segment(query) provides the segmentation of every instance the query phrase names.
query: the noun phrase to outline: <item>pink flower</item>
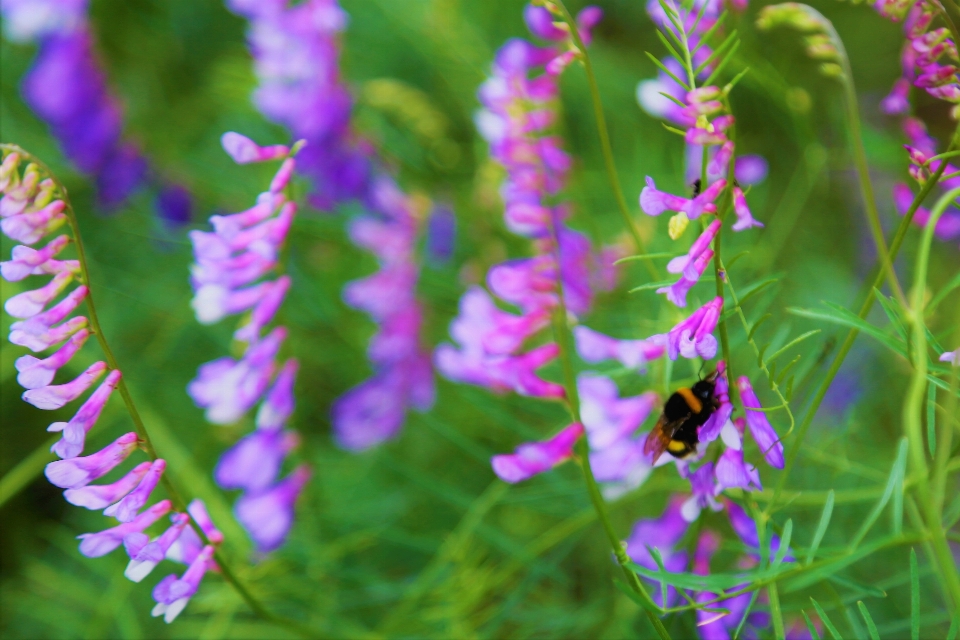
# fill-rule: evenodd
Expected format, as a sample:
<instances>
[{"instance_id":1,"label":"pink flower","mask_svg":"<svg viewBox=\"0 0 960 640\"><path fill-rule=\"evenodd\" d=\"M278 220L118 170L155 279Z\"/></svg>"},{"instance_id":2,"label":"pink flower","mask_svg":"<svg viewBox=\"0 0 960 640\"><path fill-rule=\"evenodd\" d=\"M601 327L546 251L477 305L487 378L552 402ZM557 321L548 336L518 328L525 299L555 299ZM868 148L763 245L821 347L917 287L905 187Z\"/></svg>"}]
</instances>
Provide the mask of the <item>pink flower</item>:
<instances>
[{"instance_id":1,"label":"pink flower","mask_svg":"<svg viewBox=\"0 0 960 640\"><path fill-rule=\"evenodd\" d=\"M164 500L155 504L131 521L99 532L82 534L77 538L81 540L80 551L83 555L91 558L100 557L109 553L121 545L125 536L143 531L171 510L171 504L169 500Z\"/></svg>"},{"instance_id":2,"label":"pink flower","mask_svg":"<svg viewBox=\"0 0 960 640\"><path fill-rule=\"evenodd\" d=\"M107 376L103 383L98 388L84 403L68 423L58 422L51 424L47 431L55 432L62 431L62 439L54 444L51 450L63 459L72 458L82 453L84 447L86 435L98 419L107 401L121 378L121 371L113 370Z\"/></svg>"},{"instance_id":3,"label":"pink flower","mask_svg":"<svg viewBox=\"0 0 960 640\"><path fill-rule=\"evenodd\" d=\"M105 509L104 515L115 517L119 522L130 522L136 517L137 513L146 503L159 481L166 467L166 462L162 459L156 459L152 464L150 468L140 482L135 490L116 503Z\"/></svg>"},{"instance_id":4,"label":"pink flower","mask_svg":"<svg viewBox=\"0 0 960 640\"><path fill-rule=\"evenodd\" d=\"M0 274L7 282L19 281L30 275L44 273L42 266L55 256L71 241L67 235L61 235L50 242L43 248L38 250L22 245L15 246L12 251L12 257L10 261L0 262Z\"/></svg>"},{"instance_id":5,"label":"pink flower","mask_svg":"<svg viewBox=\"0 0 960 640\"><path fill-rule=\"evenodd\" d=\"M436 351L435 362L438 369L449 378L456 381L486 386L496 391L506 391L511 390L521 395L548 398L564 398L564 391L561 385L543 380L536 375L535 371L557 357L559 352L556 344L549 343L515 356L488 356L469 349L458 351L450 345L440 345Z\"/></svg>"},{"instance_id":6,"label":"pink flower","mask_svg":"<svg viewBox=\"0 0 960 640\"><path fill-rule=\"evenodd\" d=\"M693 267L698 257L708 250L710 246L720 229L722 224L719 220L713 220L694 242L686 255L674 258L667 264L667 272L676 274L681 272L689 277L694 277Z\"/></svg>"},{"instance_id":7,"label":"pink flower","mask_svg":"<svg viewBox=\"0 0 960 640\"><path fill-rule=\"evenodd\" d=\"M757 468L745 461L742 450L733 448L727 448L718 460L716 468L717 493L729 488L740 488L746 491L762 491L762 486Z\"/></svg>"},{"instance_id":8,"label":"pink flower","mask_svg":"<svg viewBox=\"0 0 960 640\"><path fill-rule=\"evenodd\" d=\"M71 271L65 271L58 274L45 286L35 290L23 292L12 297L7 300L4 307L8 314L16 318L23 319L30 318L38 314L72 282L75 274Z\"/></svg>"},{"instance_id":9,"label":"pink flower","mask_svg":"<svg viewBox=\"0 0 960 640\"><path fill-rule=\"evenodd\" d=\"M682 516L688 522L695 522L703 508L709 508L713 511L720 511L723 506L714 499L718 492L713 462L706 462L696 470L686 475L684 473L684 467L677 466L683 476L690 480L692 496L683 502L681 509Z\"/></svg>"},{"instance_id":10,"label":"pink flower","mask_svg":"<svg viewBox=\"0 0 960 640\"><path fill-rule=\"evenodd\" d=\"M905 78L898 78L890 92L881 102L881 110L888 115L898 115L908 113L910 107L909 100L910 81Z\"/></svg>"},{"instance_id":11,"label":"pink flower","mask_svg":"<svg viewBox=\"0 0 960 640\"><path fill-rule=\"evenodd\" d=\"M585 431L580 423L573 423L548 440L538 442L521 444L513 454L503 454L494 456L491 460L494 472L503 480L510 483L516 483L549 470L571 458L573 454L573 447L577 440Z\"/></svg>"},{"instance_id":12,"label":"pink flower","mask_svg":"<svg viewBox=\"0 0 960 640\"><path fill-rule=\"evenodd\" d=\"M520 348L525 340L549 324L550 314L548 310L536 310L520 317L497 308L492 298L480 287L471 287L460 299L460 313L450 324L450 335L461 344L477 344L487 354L509 354Z\"/></svg>"},{"instance_id":13,"label":"pink flower","mask_svg":"<svg viewBox=\"0 0 960 640\"><path fill-rule=\"evenodd\" d=\"M933 233L942 241L950 241L960 236L960 211L952 207L947 209L937 222ZM905 215L912 203L913 193L906 184L895 184L893 194L893 198L896 209L900 215ZM919 206L915 212L912 223L925 228L930 219L930 210Z\"/></svg>"},{"instance_id":14,"label":"pink flower","mask_svg":"<svg viewBox=\"0 0 960 640\"><path fill-rule=\"evenodd\" d=\"M171 517L172 525L158 537L152 540L146 534L137 532L126 535L122 541L130 560L123 574L132 581L139 583L163 560L170 547L179 539L190 520L186 513L173 513Z\"/></svg>"},{"instance_id":15,"label":"pink flower","mask_svg":"<svg viewBox=\"0 0 960 640\"><path fill-rule=\"evenodd\" d=\"M65 318L74 311L81 301L86 297L88 290L86 286L81 285L68 294L64 299L46 311L36 314L24 321L16 322L11 325L10 341L15 344L28 347L35 352L41 351L65 339L86 326L86 319L74 318L58 331L53 331L52 326Z\"/></svg>"},{"instance_id":16,"label":"pink flower","mask_svg":"<svg viewBox=\"0 0 960 640\"><path fill-rule=\"evenodd\" d=\"M81 329L68 340L63 346L50 356L42 360L30 355L24 355L16 360L15 367L19 373L17 379L19 384L26 389L34 389L50 385L58 369L71 360L73 356L83 345L91 333L85 329Z\"/></svg>"},{"instance_id":17,"label":"pink flower","mask_svg":"<svg viewBox=\"0 0 960 640\"><path fill-rule=\"evenodd\" d=\"M72 504L92 510L99 510L105 508L121 499L133 490L151 467L152 463L147 461L141 463L132 469L119 480L113 483L105 485L88 485L74 489L67 489L64 493L65 499Z\"/></svg>"},{"instance_id":18,"label":"pink flower","mask_svg":"<svg viewBox=\"0 0 960 640\"><path fill-rule=\"evenodd\" d=\"M573 329L577 352L583 360L591 364L614 358L626 367L634 369L645 370L647 362L663 355L665 351L665 345L658 335L646 340L618 340L595 331L583 325L579 325Z\"/></svg>"},{"instance_id":19,"label":"pink flower","mask_svg":"<svg viewBox=\"0 0 960 640\"><path fill-rule=\"evenodd\" d=\"M45 468L45 475L50 482L59 488L74 489L84 487L94 480L104 475L125 460L138 444L138 438L136 433L131 432L120 437L103 449L96 453L89 456L73 458L51 462Z\"/></svg>"},{"instance_id":20,"label":"pink flower","mask_svg":"<svg viewBox=\"0 0 960 640\"><path fill-rule=\"evenodd\" d=\"M517 305L525 313L554 308L559 302L556 294L557 286L557 273L556 262L552 255L541 255L537 257L507 261L491 268L487 276L487 282L490 289L496 296L509 303Z\"/></svg>"},{"instance_id":21,"label":"pink flower","mask_svg":"<svg viewBox=\"0 0 960 640\"><path fill-rule=\"evenodd\" d=\"M246 491L262 491L276 479L285 456L298 444L299 439L295 432L288 431L260 429L244 437L222 455L214 471L214 477L218 485L224 489L242 489Z\"/></svg>"},{"instance_id":22,"label":"pink flower","mask_svg":"<svg viewBox=\"0 0 960 640\"><path fill-rule=\"evenodd\" d=\"M960 348L959 348L951 352L945 352L939 357L939 361L949 363L955 366L960 366Z\"/></svg>"},{"instance_id":23,"label":"pink flower","mask_svg":"<svg viewBox=\"0 0 960 640\"><path fill-rule=\"evenodd\" d=\"M712 334L716 327L723 304L723 298L718 296L700 308L689 317L673 327L667 334L667 353L671 360L676 360L679 355L691 359L699 357L709 360L716 356L717 348L717 340Z\"/></svg>"},{"instance_id":24,"label":"pink flower","mask_svg":"<svg viewBox=\"0 0 960 640\"><path fill-rule=\"evenodd\" d=\"M711 122L707 123L703 126L695 126L688 129L684 138L688 144L693 144L703 146L719 145L725 143L727 139L724 132L733 124L735 118L731 115L724 115L716 118Z\"/></svg>"},{"instance_id":25,"label":"pink flower","mask_svg":"<svg viewBox=\"0 0 960 640\"><path fill-rule=\"evenodd\" d=\"M770 424L765 413L754 409L760 409L761 405L747 377L742 375L737 381L739 391L746 413L746 422L752 436L760 448L768 464L781 470L784 466L783 446L776 432Z\"/></svg>"},{"instance_id":26,"label":"pink flower","mask_svg":"<svg viewBox=\"0 0 960 640\"><path fill-rule=\"evenodd\" d=\"M704 213L711 214L716 213L717 208L714 202L726 185L726 179L718 179L692 200L660 191L656 189L653 179L648 176L646 180L647 185L640 193L640 207L648 215L657 216L667 210L685 213L689 219L699 218Z\"/></svg>"},{"instance_id":27,"label":"pink flower","mask_svg":"<svg viewBox=\"0 0 960 640\"><path fill-rule=\"evenodd\" d=\"M157 604L150 612L153 617L163 616L166 623L172 622L186 606L190 599L196 592L203 577L215 552L214 546L206 545L200 552L190 565L182 577L178 579L173 573L165 577L153 590L153 597Z\"/></svg>"},{"instance_id":28,"label":"pink flower","mask_svg":"<svg viewBox=\"0 0 960 640\"><path fill-rule=\"evenodd\" d=\"M293 390L295 380L299 365L296 359L290 358L282 367L265 399L259 408L256 418L256 427L261 430L280 430L294 411L295 401Z\"/></svg>"},{"instance_id":29,"label":"pink flower","mask_svg":"<svg viewBox=\"0 0 960 640\"><path fill-rule=\"evenodd\" d=\"M738 186L733 186L733 205L737 220L731 228L735 231L741 231L753 227L763 227L764 225L753 218L746 201L744 193Z\"/></svg>"},{"instance_id":30,"label":"pink flower","mask_svg":"<svg viewBox=\"0 0 960 640\"><path fill-rule=\"evenodd\" d=\"M290 151L289 147L282 145L277 145L262 147L258 145L251 139L236 132L227 132L222 135L221 144L223 148L237 164L244 164L274 160L285 157Z\"/></svg>"},{"instance_id":31,"label":"pink flower","mask_svg":"<svg viewBox=\"0 0 960 640\"><path fill-rule=\"evenodd\" d=\"M29 212L4 218L0 222L0 230L10 238L27 245L32 245L67 222L66 216L63 212L65 205L63 201L57 199L36 212Z\"/></svg>"},{"instance_id":32,"label":"pink flower","mask_svg":"<svg viewBox=\"0 0 960 640\"><path fill-rule=\"evenodd\" d=\"M653 547L659 551L665 569L671 573L681 572L685 569L687 562L687 554L679 543L689 527L688 521L681 516L682 499L673 498L668 505L659 519L641 520L636 523L627 541L626 552L634 562L652 571L658 571L658 565L650 551ZM668 587L666 602L662 602L660 589L654 589L654 601L661 606L669 606L677 596L673 587Z\"/></svg>"},{"instance_id":33,"label":"pink flower","mask_svg":"<svg viewBox=\"0 0 960 640\"><path fill-rule=\"evenodd\" d=\"M620 399L616 384L608 378L593 374L580 374L577 383L581 404L580 413L591 450L602 450L625 438L632 436L637 429L646 419L658 403L659 399L655 392L647 392L638 396Z\"/></svg>"},{"instance_id":34,"label":"pink flower","mask_svg":"<svg viewBox=\"0 0 960 640\"><path fill-rule=\"evenodd\" d=\"M656 293L664 293L669 301L682 308L687 306L686 296L690 289L698 282L700 277L706 269L709 262L713 257L714 253L712 249L707 249L698 257L692 265L685 268L683 274L679 280L672 285L658 289Z\"/></svg>"},{"instance_id":35,"label":"pink flower","mask_svg":"<svg viewBox=\"0 0 960 640\"><path fill-rule=\"evenodd\" d=\"M213 324L227 316L248 310L262 300L267 293L273 288L273 282L262 282L247 288L235 290L220 284L207 284L200 286L191 302L198 321L202 324Z\"/></svg>"},{"instance_id":36,"label":"pink flower","mask_svg":"<svg viewBox=\"0 0 960 640\"><path fill-rule=\"evenodd\" d=\"M271 283L265 295L261 297L252 310L249 321L237 329L234 334L234 340L244 341L252 344L260 339L260 333L265 326L271 322L283 301L291 285L291 280L289 276L283 275Z\"/></svg>"},{"instance_id":37,"label":"pink flower","mask_svg":"<svg viewBox=\"0 0 960 640\"><path fill-rule=\"evenodd\" d=\"M77 398L83 393L106 371L107 367L105 362L100 361L93 364L72 381L61 385L51 385L26 391L22 396L25 401L40 409L49 410L58 409Z\"/></svg>"}]
</instances>

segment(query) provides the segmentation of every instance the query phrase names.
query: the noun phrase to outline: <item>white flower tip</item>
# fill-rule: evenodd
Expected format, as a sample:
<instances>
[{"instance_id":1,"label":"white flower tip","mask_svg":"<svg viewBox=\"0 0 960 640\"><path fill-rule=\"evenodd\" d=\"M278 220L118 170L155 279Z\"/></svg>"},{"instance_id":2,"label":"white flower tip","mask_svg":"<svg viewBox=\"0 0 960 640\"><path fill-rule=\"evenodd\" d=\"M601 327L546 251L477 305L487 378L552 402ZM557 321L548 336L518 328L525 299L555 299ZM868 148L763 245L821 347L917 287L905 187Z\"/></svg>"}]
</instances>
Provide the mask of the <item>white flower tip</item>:
<instances>
[{"instance_id":1,"label":"white flower tip","mask_svg":"<svg viewBox=\"0 0 960 640\"><path fill-rule=\"evenodd\" d=\"M142 561L130 560L127 567L124 572L125 577L136 583L141 582L156 567L158 563L150 561Z\"/></svg>"}]
</instances>

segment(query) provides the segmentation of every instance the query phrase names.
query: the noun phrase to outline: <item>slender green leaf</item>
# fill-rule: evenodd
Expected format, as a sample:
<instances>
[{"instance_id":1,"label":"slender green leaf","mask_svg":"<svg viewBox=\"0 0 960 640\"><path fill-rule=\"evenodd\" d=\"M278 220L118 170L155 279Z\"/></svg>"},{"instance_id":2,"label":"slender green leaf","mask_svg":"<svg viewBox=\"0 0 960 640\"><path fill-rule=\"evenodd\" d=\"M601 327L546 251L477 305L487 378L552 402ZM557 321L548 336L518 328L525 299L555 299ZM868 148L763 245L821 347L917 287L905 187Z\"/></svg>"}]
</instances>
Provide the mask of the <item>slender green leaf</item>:
<instances>
[{"instance_id":1,"label":"slender green leaf","mask_svg":"<svg viewBox=\"0 0 960 640\"><path fill-rule=\"evenodd\" d=\"M671 77L675 81L688 91L691 90L687 83L681 80L655 56L648 52L645 52L649 59L663 71Z\"/></svg>"},{"instance_id":2,"label":"slender green leaf","mask_svg":"<svg viewBox=\"0 0 960 640\"><path fill-rule=\"evenodd\" d=\"M783 381L790 369L798 363L802 359L802 355L797 355L794 359L787 364L780 372L778 377L776 381L779 386Z\"/></svg>"},{"instance_id":3,"label":"slender green leaf","mask_svg":"<svg viewBox=\"0 0 960 640\"><path fill-rule=\"evenodd\" d=\"M725 85L724 90L724 94L729 94L732 90L746 74L750 71L750 67L746 67ZM752 186L745 191L745 195L749 192Z\"/></svg>"},{"instance_id":4,"label":"slender green leaf","mask_svg":"<svg viewBox=\"0 0 960 640\"><path fill-rule=\"evenodd\" d=\"M861 614L866 624L871 640L881 640L875 624L870 614L862 601L858 601L857 603Z\"/></svg>"},{"instance_id":5,"label":"slender green leaf","mask_svg":"<svg viewBox=\"0 0 960 640\"><path fill-rule=\"evenodd\" d=\"M727 261L724 262L725 269L729 271L738 260L746 255L750 254L750 250L745 250L736 254L731 258Z\"/></svg>"},{"instance_id":6,"label":"slender green leaf","mask_svg":"<svg viewBox=\"0 0 960 640\"><path fill-rule=\"evenodd\" d=\"M687 106L683 101L668 93L660 91L658 91L658 94L669 100L673 102L677 105L681 107L685 107ZM669 255L674 255L673 253Z\"/></svg>"},{"instance_id":7,"label":"slender green leaf","mask_svg":"<svg viewBox=\"0 0 960 640\"><path fill-rule=\"evenodd\" d=\"M662 558L658 548L645 545L649 554L653 557L658 569L658 574L662 576L667 574ZM661 594L661 603L667 603L667 584L661 576L660 582Z\"/></svg>"},{"instance_id":8,"label":"slender green leaf","mask_svg":"<svg viewBox=\"0 0 960 640\"><path fill-rule=\"evenodd\" d=\"M675 280L666 280L657 282L644 284L631 289L628 291L631 293L637 292L645 290L656 289L669 286L675 283ZM699 282L712 282L716 279L712 277L705 278L701 278Z\"/></svg>"},{"instance_id":9,"label":"slender green leaf","mask_svg":"<svg viewBox=\"0 0 960 640\"><path fill-rule=\"evenodd\" d=\"M820 605L812 596L810 599L816 610L818 615L820 618L829 634L836 640L842 640L842 637L832 622L826 614Z\"/></svg>"},{"instance_id":10,"label":"slender green leaf","mask_svg":"<svg viewBox=\"0 0 960 640\"><path fill-rule=\"evenodd\" d=\"M768 313L760 318L753 324L748 333L747 338L748 341L752 339L756 331L764 322L772 317L772 314Z\"/></svg>"},{"instance_id":11,"label":"slender green leaf","mask_svg":"<svg viewBox=\"0 0 960 640\"><path fill-rule=\"evenodd\" d=\"M911 640L919 640L920 636L920 598L919 575L917 559L915 549L911 548L910 557L911 597Z\"/></svg>"},{"instance_id":12,"label":"slender green leaf","mask_svg":"<svg viewBox=\"0 0 960 640\"><path fill-rule=\"evenodd\" d=\"M719 46L717 46L707 58L695 68L694 73L695 75L699 76L705 68L706 68L726 52L725 51L733 44L738 32L735 28L724 40Z\"/></svg>"},{"instance_id":13,"label":"slender green leaf","mask_svg":"<svg viewBox=\"0 0 960 640\"><path fill-rule=\"evenodd\" d=\"M706 33L701 36L699 43L695 46L691 52L691 54L695 54L702 46L706 45L726 19L728 13L726 8L717 19L716 21Z\"/></svg>"},{"instance_id":14,"label":"slender green leaf","mask_svg":"<svg viewBox=\"0 0 960 640\"><path fill-rule=\"evenodd\" d=\"M650 603L644 598L640 597L631 587L619 580L614 580L613 582L615 587L639 606L652 612L657 615L661 615L663 613Z\"/></svg>"},{"instance_id":15,"label":"slender green leaf","mask_svg":"<svg viewBox=\"0 0 960 640\"><path fill-rule=\"evenodd\" d=\"M821 640L821 637L816 627L812 622L805 610L803 610L802 613L812 639L813 638L816 640Z\"/></svg>"},{"instance_id":16,"label":"slender green leaf","mask_svg":"<svg viewBox=\"0 0 960 640\"><path fill-rule=\"evenodd\" d=\"M787 552L788 552L791 539L793 526L792 519L788 519L784 526L779 547L776 553L773 563L774 568L778 567L782 562Z\"/></svg>"},{"instance_id":17,"label":"slender green leaf","mask_svg":"<svg viewBox=\"0 0 960 640\"><path fill-rule=\"evenodd\" d=\"M740 45L740 40L737 40L723 61L719 63L713 72L704 83L704 86L709 86L714 84L729 61L734 58L734 56Z\"/></svg>"},{"instance_id":18,"label":"slender green leaf","mask_svg":"<svg viewBox=\"0 0 960 640\"><path fill-rule=\"evenodd\" d=\"M766 351L769 347L769 343L768 343L761 346L757 355L757 361L758 367L763 367L764 361L764 355Z\"/></svg>"},{"instance_id":19,"label":"slender green leaf","mask_svg":"<svg viewBox=\"0 0 960 640\"><path fill-rule=\"evenodd\" d=\"M638 261L656 259L668 257L674 257L676 254L672 252L662 252L658 253L652 253L628 256L617 260L613 263L616 265L623 263L634 261Z\"/></svg>"},{"instance_id":20,"label":"slender green leaf","mask_svg":"<svg viewBox=\"0 0 960 640\"><path fill-rule=\"evenodd\" d=\"M778 282L782 279L783 274L778 274L750 284L741 288L738 296L738 300L741 307L751 298L765 289L769 286Z\"/></svg>"},{"instance_id":21,"label":"slender green leaf","mask_svg":"<svg viewBox=\"0 0 960 640\"><path fill-rule=\"evenodd\" d=\"M784 396L789 403L792 399L792 398L795 376L791 376L786 385Z\"/></svg>"},{"instance_id":22,"label":"slender green leaf","mask_svg":"<svg viewBox=\"0 0 960 640\"><path fill-rule=\"evenodd\" d=\"M679 60L683 57L677 52L673 46L667 39L660 30L656 30L656 34L662 43L673 57Z\"/></svg>"},{"instance_id":23,"label":"slender green leaf","mask_svg":"<svg viewBox=\"0 0 960 640\"><path fill-rule=\"evenodd\" d=\"M829 576L828 580L853 592L859 596L867 596L881 598L888 596L885 591L874 586L861 583L839 575L835 575Z\"/></svg>"},{"instance_id":24,"label":"slender green leaf","mask_svg":"<svg viewBox=\"0 0 960 640\"><path fill-rule=\"evenodd\" d=\"M906 347L904 342L888 335L878 328L845 309L837 306L828 304L829 310L788 308L788 312L799 316L838 324L856 329L871 336L896 353L906 357Z\"/></svg>"},{"instance_id":25,"label":"slender green leaf","mask_svg":"<svg viewBox=\"0 0 960 640\"><path fill-rule=\"evenodd\" d=\"M780 604L777 584L774 582L768 585L767 590L769 600L770 608L774 631L774 637L778 640L785 640L785 631L782 612Z\"/></svg>"},{"instance_id":26,"label":"slender green leaf","mask_svg":"<svg viewBox=\"0 0 960 640\"><path fill-rule=\"evenodd\" d=\"M752 591L751 597L746 608L745 608L742 616L733 636L733 640L737 640L748 617L759 595L760 591L759 589Z\"/></svg>"},{"instance_id":27,"label":"slender green leaf","mask_svg":"<svg viewBox=\"0 0 960 640\"><path fill-rule=\"evenodd\" d=\"M768 358L767 357L767 362L771 362L791 348L802 342L808 338L821 332L820 328L815 330L809 331L799 336L777 351Z\"/></svg>"},{"instance_id":28,"label":"slender green leaf","mask_svg":"<svg viewBox=\"0 0 960 640\"><path fill-rule=\"evenodd\" d=\"M908 333L906 328L901 320L902 316L898 307L899 305L879 291L878 289L874 288L874 293L883 310L901 338L906 342Z\"/></svg>"},{"instance_id":29,"label":"slender green leaf","mask_svg":"<svg viewBox=\"0 0 960 640\"><path fill-rule=\"evenodd\" d=\"M928 447L931 457L934 457L936 452L936 386L929 383L927 398L927 416L926 414Z\"/></svg>"},{"instance_id":30,"label":"slender green leaf","mask_svg":"<svg viewBox=\"0 0 960 640\"><path fill-rule=\"evenodd\" d=\"M812 542L807 553L805 564L809 565L814 560L816 553L828 527L831 519L835 500L835 491L832 489L828 492L819 523Z\"/></svg>"},{"instance_id":31,"label":"slender green leaf","mask_svg":"<svg viewBox=\"0 0 960 640\"><path fill-rule=\"evenodd\" d=\"M906 457L908 444L906 438L901 438L896 458L892 466L885 489L884 493L850 543L850 549L856 549L867 534L880 515L893 494L898 482L902 483L902 479L906 463Z\"/></svg>"}]
</instances>

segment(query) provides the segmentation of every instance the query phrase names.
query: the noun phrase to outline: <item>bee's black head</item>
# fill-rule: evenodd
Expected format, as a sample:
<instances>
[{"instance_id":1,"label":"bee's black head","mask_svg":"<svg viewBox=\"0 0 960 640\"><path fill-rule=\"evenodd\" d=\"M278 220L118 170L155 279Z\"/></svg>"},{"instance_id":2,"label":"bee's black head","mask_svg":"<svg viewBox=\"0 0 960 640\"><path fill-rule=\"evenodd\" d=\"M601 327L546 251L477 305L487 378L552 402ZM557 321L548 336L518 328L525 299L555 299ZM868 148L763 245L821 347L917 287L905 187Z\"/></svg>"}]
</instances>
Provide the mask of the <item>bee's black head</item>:
<instances>
[{"instance_id":1,"label":"bee's black head","mask_svg":"<svg viewBox=\"0 0 960 640\"><path fill-rule=\"evenodd\" d=\"M710 380L702 380L694 384L691 389L694 395L705 402L710 400L714 394L716 385L714 381Z\"/></svg>"},{"instance_id":2,"label":"bee's black head","mask_svg":"<svg viewBox=\"0 0 960 640\"><path fill-rule=\"evenodd\" d=\"M700 178L697 178L692 184L692 194L694 198L700 195L702 188L702 184Z\"/></svg>"}]
</instances>

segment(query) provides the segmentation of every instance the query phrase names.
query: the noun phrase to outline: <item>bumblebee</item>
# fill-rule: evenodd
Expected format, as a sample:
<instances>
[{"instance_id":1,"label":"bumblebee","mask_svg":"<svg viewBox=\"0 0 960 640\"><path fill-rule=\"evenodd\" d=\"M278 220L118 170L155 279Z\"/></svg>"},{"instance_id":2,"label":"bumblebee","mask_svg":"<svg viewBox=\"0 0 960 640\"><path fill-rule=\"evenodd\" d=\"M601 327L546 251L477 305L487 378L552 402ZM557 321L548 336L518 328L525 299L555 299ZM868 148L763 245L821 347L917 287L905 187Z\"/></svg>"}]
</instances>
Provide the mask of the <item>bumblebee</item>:
<instances>
[{"instance_id":1,"label":"bumblebee","mask_svg":"<svg viewBox=\"0 0 960 640\"><path fill-rule=\"evenodd\" d=\"M681 388L672 394L664 406L663 411L652 431L648 435L643 447L644 454L651 456L654 464L665 451L680 460L696 453L698 441L698 430L719 407L720 403L715 394L717 371L688 388Z\"/></svg>"},{"instance_id":2,"label":"bumblebee","mask_svg":"<svg viewBox=\"0 0 960 640\"><path fill-rule=\"evenodd\" d=\"M697 178L691 185L692 191L692 197L695 198L701 194L702 190L702 186L701 179ZM736 187L740 187L739 183L735 179L732 184Z\"/></svg>"}]
</instances>

